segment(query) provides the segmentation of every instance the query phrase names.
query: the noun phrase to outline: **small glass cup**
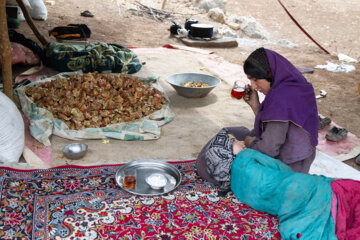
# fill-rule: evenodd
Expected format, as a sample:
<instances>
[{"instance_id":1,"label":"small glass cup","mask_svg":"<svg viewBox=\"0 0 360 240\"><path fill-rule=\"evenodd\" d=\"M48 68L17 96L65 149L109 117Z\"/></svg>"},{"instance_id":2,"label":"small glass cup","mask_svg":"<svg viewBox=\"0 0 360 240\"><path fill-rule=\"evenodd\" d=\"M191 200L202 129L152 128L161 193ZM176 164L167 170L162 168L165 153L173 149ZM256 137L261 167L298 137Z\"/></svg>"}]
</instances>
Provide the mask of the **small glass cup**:
<instances>
[{"instance_id":1,"label":"small glass cup","mask_svg":"<svg viewBox=\"0 0 360 240\"><path fill-rule=\"evenodd\" d=\"M124 188L127 189L135 189L136 183L136 170L131 168L124 170L124 176L123 180Z\"/></svg>"},{"instance_id":2,"label":"small glass cup","mask_svg":"<svg viewBox=\"0 0 360 240\"><path fill-rule=\"evenodd\" d=\"M231 95L233 98L240 99L243 97L245 91L245 87L243 82L239 80L237 80L236 82L235 80L233 87L231 91Z\"/></svg>"}]
</instances>

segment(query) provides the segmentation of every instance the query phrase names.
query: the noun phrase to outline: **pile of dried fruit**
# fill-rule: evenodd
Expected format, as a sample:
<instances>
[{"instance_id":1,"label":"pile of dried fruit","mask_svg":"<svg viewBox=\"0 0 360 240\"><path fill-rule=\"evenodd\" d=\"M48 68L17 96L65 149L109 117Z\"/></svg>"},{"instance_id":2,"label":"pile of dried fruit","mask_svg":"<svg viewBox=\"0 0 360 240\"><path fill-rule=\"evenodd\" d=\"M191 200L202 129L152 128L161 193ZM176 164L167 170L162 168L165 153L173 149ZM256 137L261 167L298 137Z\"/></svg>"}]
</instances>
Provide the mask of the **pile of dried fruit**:
<instances>
[{"instance_id":1,"label":"pile of dried fruit","mask_svg":"<svg viewBox=\"0 0 360 240\"><path fill-rule=\"evenodd\" d=\"M81 76L74 76L69 78L59 79L39 84L35 86L30 86L26 88L25 93L39 108L44 108L51 112L55 117L65 122L70 129L97 128L121 122L126 122L141 118L150 114L154 111L161 109L163 104L167 101L162 93L154 87L146 85L136 78L129 77L121 75L109 74L88 73Z\"/></svg>"}]
</instances>

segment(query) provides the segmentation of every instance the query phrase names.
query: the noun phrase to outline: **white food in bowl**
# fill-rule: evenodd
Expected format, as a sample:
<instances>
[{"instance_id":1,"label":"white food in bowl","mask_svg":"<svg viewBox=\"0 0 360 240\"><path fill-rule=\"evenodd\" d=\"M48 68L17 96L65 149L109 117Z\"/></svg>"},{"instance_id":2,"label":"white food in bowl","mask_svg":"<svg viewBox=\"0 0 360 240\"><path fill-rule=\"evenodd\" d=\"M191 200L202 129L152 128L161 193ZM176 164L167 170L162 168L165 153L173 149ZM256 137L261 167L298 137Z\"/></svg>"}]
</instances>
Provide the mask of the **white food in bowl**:
<instances>
[{"instance_id":1,"label":"white food in bowl","mask_svg":"<svg viewBox=\"0 0 360 240\"><path fill-rule=\"evenodd\" d=\"M167 179L163 174L157 173L155 173L150 175L145 179L146 181L152 188L157 189L164 188L167 183Z\"/></svg>"}]
</instances>

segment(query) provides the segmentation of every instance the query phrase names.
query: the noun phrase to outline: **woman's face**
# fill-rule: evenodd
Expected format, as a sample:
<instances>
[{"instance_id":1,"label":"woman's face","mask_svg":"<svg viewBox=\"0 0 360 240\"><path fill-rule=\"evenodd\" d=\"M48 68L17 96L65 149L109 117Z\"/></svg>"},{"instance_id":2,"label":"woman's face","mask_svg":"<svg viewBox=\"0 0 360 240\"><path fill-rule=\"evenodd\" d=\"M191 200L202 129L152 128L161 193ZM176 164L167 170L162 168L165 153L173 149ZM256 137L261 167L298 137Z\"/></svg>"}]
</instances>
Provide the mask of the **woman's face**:
<instances>
[{"instance_id":1,"label":"woman's face","mask_svg":"<svg viewBox=\"0 0 360 240\"><path fill-rule=\"evenodd\" d=\"M254 78L249 75L247 75L248 78L251 82L251 87L252 89L260 92L266 95L269 91L271 87L270 82L265 79L258 79Z\"/></svg>"},{"instance_id":2,"label":"woman's face","mask_svg":"<svg viewBox=\"0 0 360 240\"><path fill-rule=\"evenodd\" d=\"M236 139L233 135L228 133L229 138L232 140L233 150L233 154L236 155L241 151L246 148L244 141L240 141Z\"/></svg>"}]
</instances>

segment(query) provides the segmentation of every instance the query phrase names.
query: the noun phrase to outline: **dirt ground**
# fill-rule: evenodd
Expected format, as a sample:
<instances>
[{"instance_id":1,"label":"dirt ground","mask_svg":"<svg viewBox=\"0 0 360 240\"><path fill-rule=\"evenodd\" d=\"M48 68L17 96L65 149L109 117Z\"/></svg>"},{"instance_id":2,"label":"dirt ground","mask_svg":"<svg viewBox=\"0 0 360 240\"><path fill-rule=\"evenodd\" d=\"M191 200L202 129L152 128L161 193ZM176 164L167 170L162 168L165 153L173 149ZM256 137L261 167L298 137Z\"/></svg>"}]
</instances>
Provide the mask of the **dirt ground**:
<instances>
[{"instance_id":1,"label":"dirt ground","mask_svg":"<svg viewBox=\"0 0 360 240\"><path fill-rule=\"evenodd\" d=\"M277 1L263 0L252 1L238 0L228 0L225 7L226 15L233 14L240 16L252 16L269 34L268 40L259 44L270 48L280 53L293 62L295 66L313 68L317 65L324 65L327 61L338 62L337 54L342 53L360 61L360 27L360 5L357 0L283 0L284 4L299 23L315 40L332 54L326 54L313 43L291 20ZM170 20L156 21L153 17L145 15L137 16L127 10L129 2L136 1L117 1L105 0L101 1L89 0L56 0L54 5L47 6L48 10L48 17L46 21L35 21L36 25L42 34L52 41L47 35L48 30L56 26L74 23L85 23L92 30L91 41L100 41L110 43L117 43L127 47L158 47L168 43L181 44L179 40L169 35ZM314 73L305 75L313 85L317 94L324 89L327 93L326 98L318 99L318 109L320 114L330 117L333 121L360 137L360 99L358 88L360 81L360 63L350 63L355 66L357 70L347 73L335 73L316 68ZM202 22L213 24L217 28L223 25L212 21L205 12L193 7L191 1L179 0L168 0L164 9L173 13L171 17L183 26L186 18L195 18ZM241 44L235 48L211 48L215 53L230 62L242 65L248 54L260 45L256 44ZM36 40L32 32L24 21L19 31L29 38ZM140 1L154 8L161 9L162 0ZM299 46L293 48L276 44L280 39L286 39ZM87 9L95 16L86 18L79 14ZM347 160L348 164L358 168L353 160Z\"/></svg>"}]
</instances>

